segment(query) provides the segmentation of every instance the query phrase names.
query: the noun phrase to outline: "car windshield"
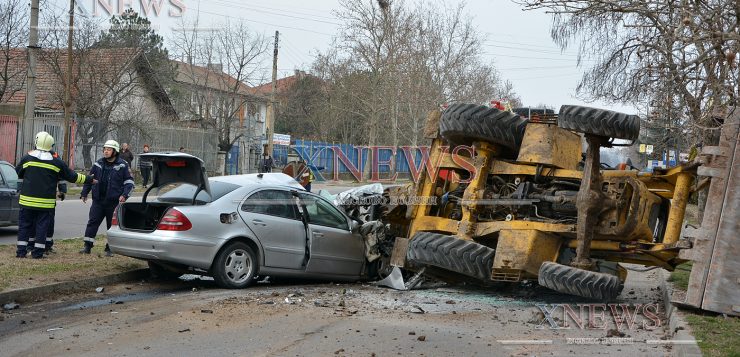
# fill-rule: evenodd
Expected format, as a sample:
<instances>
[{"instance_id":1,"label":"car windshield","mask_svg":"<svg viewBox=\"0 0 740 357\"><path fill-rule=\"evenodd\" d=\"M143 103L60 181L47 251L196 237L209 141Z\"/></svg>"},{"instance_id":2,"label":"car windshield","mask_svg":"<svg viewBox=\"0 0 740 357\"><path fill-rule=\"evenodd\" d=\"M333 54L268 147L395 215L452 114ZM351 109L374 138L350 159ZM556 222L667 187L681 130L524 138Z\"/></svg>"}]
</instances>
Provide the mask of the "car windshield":
<instances>
[{"instance_id":1,"label":"car windshield","mask_svg":"<svg viewBox=\"0 0 740 357\"><path fill-rule=\"evenodd\" d=\"M219 199L223 196L231 192L240 187L239 185L217 181L209 180L209 184L213 199L204 191L199 192L195 202L198 204L203 204L215 201ZM187 203L191 202L195 193L197 186L189 184L181 184L181 185L159 196L156 200L170 203Z\"/></svg>"}]
</instances>

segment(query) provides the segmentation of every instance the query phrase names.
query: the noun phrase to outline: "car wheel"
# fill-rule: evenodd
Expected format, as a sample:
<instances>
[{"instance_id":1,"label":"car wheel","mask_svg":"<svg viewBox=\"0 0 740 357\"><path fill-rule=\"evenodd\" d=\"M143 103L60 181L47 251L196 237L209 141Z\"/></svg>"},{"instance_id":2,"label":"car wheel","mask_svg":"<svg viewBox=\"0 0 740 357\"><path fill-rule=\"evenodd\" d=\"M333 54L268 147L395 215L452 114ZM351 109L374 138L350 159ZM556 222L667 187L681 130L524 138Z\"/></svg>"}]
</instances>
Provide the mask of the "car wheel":
<instances>
[{"instance_id":1,"label":"car wheel","mask_svg":"<svg viewBox=\"0 0 740 357\"><path fill-rule=\"evenodd\" d=\"M149 271L150 269L150 274L153 279L160 280L175 280L184 274L183 273L170 270L163 266L155 262L148 261Z\"/></svg>"},{"instance_id":2,"label":"car wheel","mask_svg":"<svg viewBox=\"0 0 740 357\"><path fill-rule=\"evenodd\" d=\"M240 242L234 242L227 245L217 256L214 262L213 269L213 277L217 284L224 288L237 289L249 286L254 280L253 278L257 275L258 265L255 253L246 243Z\"/></svg>"}]
</instances>

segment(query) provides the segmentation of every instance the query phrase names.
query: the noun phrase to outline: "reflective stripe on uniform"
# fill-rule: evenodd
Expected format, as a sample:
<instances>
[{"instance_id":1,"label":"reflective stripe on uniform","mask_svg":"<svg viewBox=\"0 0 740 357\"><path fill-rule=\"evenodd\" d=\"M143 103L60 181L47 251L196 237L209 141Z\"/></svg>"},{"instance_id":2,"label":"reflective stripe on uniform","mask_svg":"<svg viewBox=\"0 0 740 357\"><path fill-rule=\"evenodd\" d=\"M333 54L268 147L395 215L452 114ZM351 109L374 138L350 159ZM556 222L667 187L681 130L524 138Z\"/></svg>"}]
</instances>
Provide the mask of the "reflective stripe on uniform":
<instances>
[{"instance_id":1,"label":"reflective stripe on uniform","mask_svg":"<svg viewBox=\"0 0 740 357\"><path fill-rule=\"evenodd\" d=\"M75 183L77 184L81 184L85 182L86 180L86 176L82 174L78 173L77 176Z\"/></svg>"},{"instance_id":2,"label":"reflective stripe on uniform","mask_svg":"<svg viewBox=\"0 0 740 357\"><path fill-rule=\"evenodd\" d=\"M129 184L133 185L135 184L134 180L126 180L125 182L124 180L124 185Z\"/></svg>"},{"instance_id":3,"label":"reflective stripe on uniform","mask_svg":"<svg viewBox=\"0 0 740 357\"><path fill-rule=\"evenodd\" d=\"M39 198L22 195L20 195L19 204L24 206L38 208L55 208L56 200L54 199Z\"/></svg>"},{"instance_id":4,"label":"reflective stripe on uniform","mask_svg":"<svg viewBox=\"0 0 740 357\"><path fill-rule=\"evenodd\" d=\"M23 166L24 169L30 166L44 168L52 170L56 172L60 172L60 168L54 165L39 162L31 161L26 163Z\"/></svg>"},{"instance_id":5,"label":"reflective stripe on uniform","mask_svg":"<svg viewBox=\"0 0 740 357\"><path fill-rule=\"evenodd\" d=\"M28 244L28 242L22 241L18 241L17 244L19 246L27 246Z\"/></svg>"},{"instance_id":6,"label":"reflective stripe on uniform","mask_svg":"<svg viewBox=\"0 0 740 357\"><path fill-rule=\"evenodd\" d=\"M98 163L97 162L93 164L93 165L98 167L102 169L102 166Z\"/></svg>"},{"instance_id":7,"label":"reflective stripe on uniform","mask_svg":"<svg viewBox=\"0 0 740 357\"><path fill-rule=\"evenodd\" d=\"M45 244L40 243L36 243L34 246L36 248L45 248Z\"/></svg>"},{"instance_id":8,"label":"reflective stripe on uniform","mask_svg":"<svg viewBox=\"0 0 740 357\"><path fill-rule=\"evenodd\" d=\"M85 237L84 237L83 241L88 242L93 242L93 243L95 242L95 238Z\"/></svg>"}]
</instances>

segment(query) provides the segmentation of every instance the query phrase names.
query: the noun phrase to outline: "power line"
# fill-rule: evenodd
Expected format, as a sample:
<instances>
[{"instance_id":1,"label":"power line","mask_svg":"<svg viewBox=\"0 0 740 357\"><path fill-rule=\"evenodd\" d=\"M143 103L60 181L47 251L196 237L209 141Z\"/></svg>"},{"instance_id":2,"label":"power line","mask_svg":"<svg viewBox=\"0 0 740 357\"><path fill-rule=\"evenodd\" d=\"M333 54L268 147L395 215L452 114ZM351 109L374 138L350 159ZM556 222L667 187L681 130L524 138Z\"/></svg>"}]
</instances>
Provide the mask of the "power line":
<instances>
[{"instance_id":1,"label":"power line","mask_svg":"<svg viewBox=\"0 0 740 357\"><path fill-rule=\"evenodd\" d=\"M531 48L548 50L548 49L554 52L569 54L573 55L577 55L579 53L570 51L564 52L560 49L556 47L549 46L541 44L537 44L517 42L512 42L486 39L484 42L494 42L493 45L504 44L526 46L527 49ZM486 46L490 46L492 44L486 44Z\"/></svg>"},{"instance_id":2,"label":"power line","mask_svg":"<svg viewBox=\"0 0 740 357\"><path fill-rule=\"evenodd\" d=\"M557 54L571 57L578 56L571 54L563 53L559 51L545 50L538 49L526 47L521 47L509 46L489 44L486 44L483 46L509 49L526 51L531 52L550 54Z\"/></svg>"},{"instance_id":3,"label":"power line","mask_svg":"<svg viewBox=\"0 0 740 357\"><path fill-rule=\"evenodd\" d=\"M532 70L559 69L568 68L572 68L575 66L570 65L568 66L539 66L525 67L503 68L496 68L497 70L502 71L507 71L526 70Z\"/></svg>"},{"instance_id":4,"label":"power line","mask_svg":"<svg viewBox=\"0 0 740 357\"><path fill-rule=\"evenodd\" d=\"M531 56L523 56L511 55L492 53L488 52L484 52L481 54L498 57L517 58L537 60L548 60L576 62L574 59L566 58L555 58ZM595 62L596 60L585 59L581 59L582 62Z\"/></svg>"},{"instance_id":5,"label":"power line","mask_svg":"<svg viewBox=\"0 0 740 357\"><path fill-rule=\"evenodd\" d=\"M220 3L223 5L215 4L218 6L224 6L235 7L249 10L253 11L272 15L304 20L317 22L335 25L338 26L342 24L338 23L324 20L314 19L301 16L297 16L265 10L262 10L251 7L240 5L235 3L222 0L211 0L212 3Z\"/></svg>"},{"instance_id":6,"label":"power line","mask_svg":"<svg viewBox=\"0 0 740 357\"><path fill-rule=\"evenodd\" d=\"M571 73L567 74L564 74L548 76L527 77L523 78L511 78L508 80L515 81L520 81L536 79L543 79L554 78L567 77L580 76L583 74L581 73Z\"/></svg>"},{"instance_id":7,"label":"power line","mask_svg":"<svg viewBox=\"0 0 740 357\"><path fill-rule=\"evenodd\" d=\"M243 18L245 17L237 17L218 13L202 10L200 12L216 16L218 16L230 19L239 20L256 23L264 25L272 26L280 28L285 28L300 31L313 33L328 36L334 36L331 34L325 33L306 29L289 26L287 26L270 23L254 20Z\"/></svg>"},{"instance_id":8,"label":"power line","mask_svg":"<svg viewBox=\"0 0 740 357\"><path fill-rule=\"evenodd\" d=\"M285 13L289 13L324 19L331 20L337 20L337 18L333 16L324 16L316 14L311 14L303 12L295 11L295 9L302 9L317 12L324 12L319 10L311 9L307 9L296 7L292 7L288 9L277 7L272 7L261 5L251 4L245 5L242 1L237 2L224 0L215 0L223 3L236 4L246 7L264 9L279 11Z\"/></svg>"}]
</instances>

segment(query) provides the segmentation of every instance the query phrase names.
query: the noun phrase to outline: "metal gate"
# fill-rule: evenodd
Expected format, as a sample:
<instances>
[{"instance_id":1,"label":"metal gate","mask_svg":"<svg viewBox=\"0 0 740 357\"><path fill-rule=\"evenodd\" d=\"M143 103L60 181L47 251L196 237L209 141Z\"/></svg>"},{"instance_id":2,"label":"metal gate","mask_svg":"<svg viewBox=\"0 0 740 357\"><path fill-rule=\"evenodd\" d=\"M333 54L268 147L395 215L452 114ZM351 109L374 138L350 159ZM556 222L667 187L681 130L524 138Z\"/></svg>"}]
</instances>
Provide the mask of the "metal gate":
<instances>
[{"instance_id":1,"label":"metal gate","mask_svg":"<svg viewBox=\"0 0 740 357\"><path fill-rule=\"evenodd\" d=\"M14 116L0 115L0 138L3 138L0 141L0 159L15 164L16 154L16 140L17 134L18 118Z\"/></svg>"}]
</instances>

